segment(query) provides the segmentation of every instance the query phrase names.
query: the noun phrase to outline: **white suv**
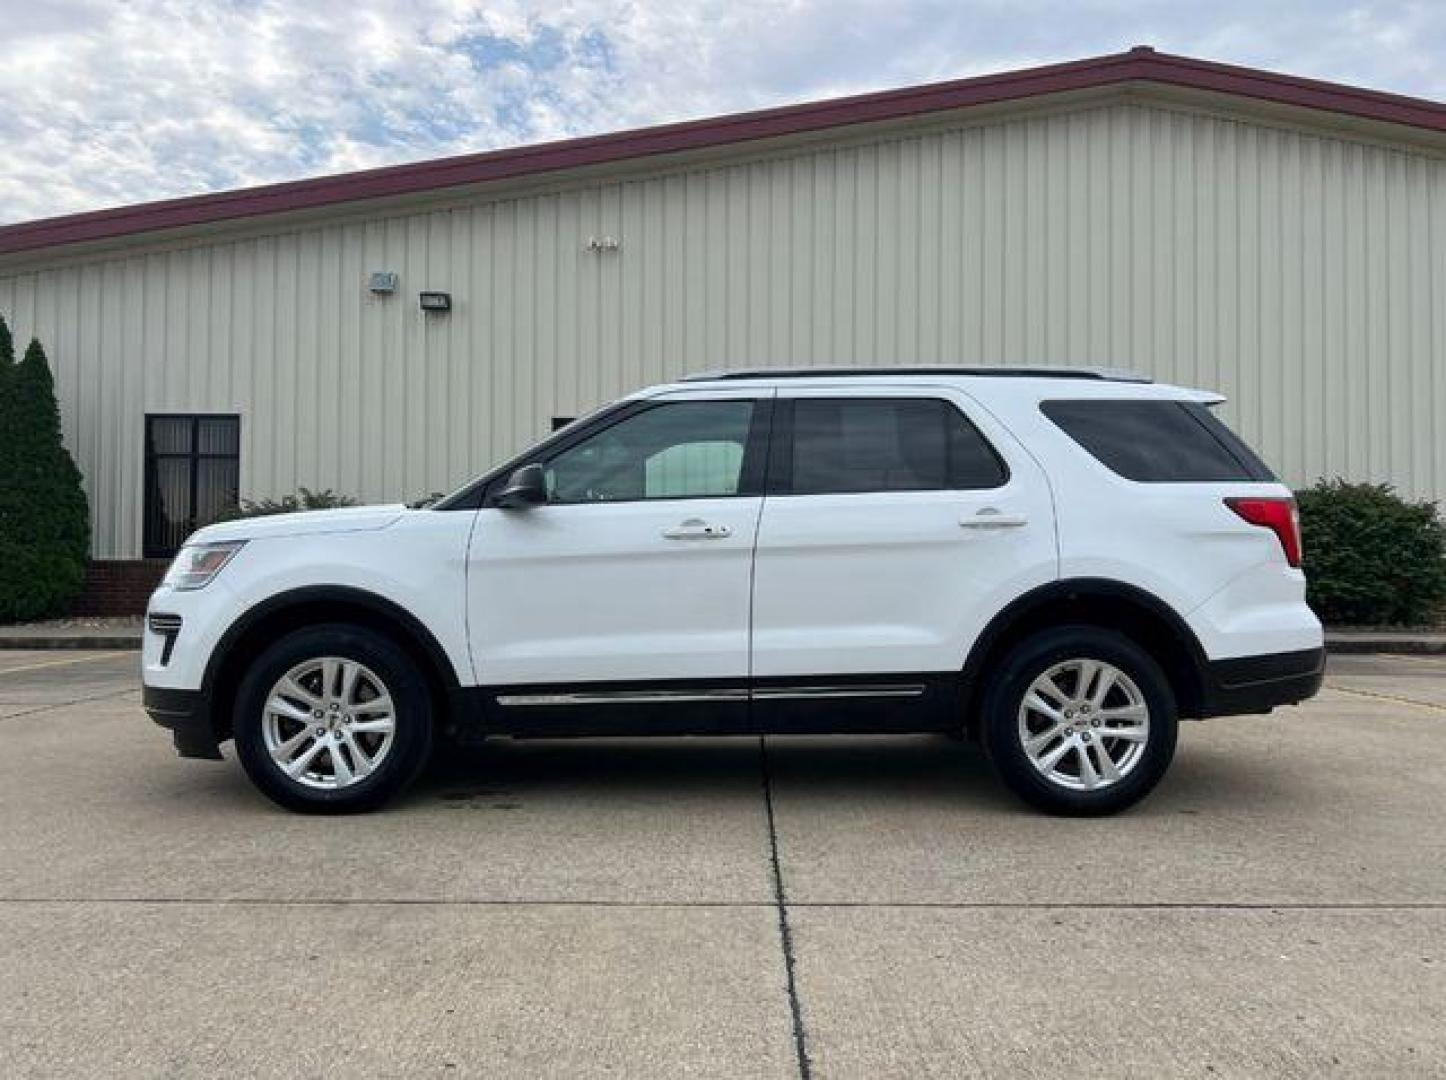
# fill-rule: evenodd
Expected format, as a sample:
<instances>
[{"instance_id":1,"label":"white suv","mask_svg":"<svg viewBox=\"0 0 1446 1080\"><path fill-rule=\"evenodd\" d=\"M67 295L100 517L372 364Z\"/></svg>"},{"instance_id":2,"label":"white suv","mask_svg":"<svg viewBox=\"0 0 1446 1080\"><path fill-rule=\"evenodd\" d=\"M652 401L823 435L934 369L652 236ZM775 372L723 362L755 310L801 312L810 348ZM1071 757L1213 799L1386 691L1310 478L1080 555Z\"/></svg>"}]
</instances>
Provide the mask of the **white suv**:
<instances>
[{"instance_id":1,"label":"white suv","mask_svg":"<svg viewBox=\"0 0 1446 1080\"><path fill-rule=\"evenodd\" d=\"M1177 719L1262 711L1311 697L1323 678L1323 628L1306 605L1292 493L1210 412L1219 395L1085 369L922 369L729 372L646 389L577 422L430 508L383 506L289 515L213 525L192 536L150 602L143 662L145 706L185 756L215 758L228 737L253 781L276 802L301 811L372 809L414 780L438 738L583 735L946 732L980 740L1011 790L1043 810L1084 815L1118 810L1140 799L1162 778L1175 750Z\"/></svg>"}]
</instances>

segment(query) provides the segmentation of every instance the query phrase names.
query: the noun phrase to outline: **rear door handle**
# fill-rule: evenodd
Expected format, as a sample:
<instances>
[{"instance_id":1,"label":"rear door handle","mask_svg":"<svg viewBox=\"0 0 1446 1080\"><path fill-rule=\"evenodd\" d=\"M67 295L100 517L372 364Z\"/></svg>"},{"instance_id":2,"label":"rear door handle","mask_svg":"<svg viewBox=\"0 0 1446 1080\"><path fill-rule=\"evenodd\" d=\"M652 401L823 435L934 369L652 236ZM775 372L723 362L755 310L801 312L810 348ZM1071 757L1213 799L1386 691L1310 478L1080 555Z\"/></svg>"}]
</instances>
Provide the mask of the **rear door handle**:
<instances>
[{"instance_id":1,"label":"rear door handle","mask_svg":"<svg viewBox=\"0 0 1446 1080\"><path fill-rule=\"evenodd\" d=\"M715 525L696 518L690 518L673 527L664 529L661 535L665 538L675 540L701 540L726 538L731 535L731 529L725 525Z\"/></svg>"},{"instance_id":2,"label":"rear door handle","mask_svg":"<svg viewBox=\"0 0 1446 1080\"><path fill-rule=\"evenodd\" d=\"M1018 514L1005 514L992 507L987 507L978 511L975 515L960 520L960 526L966 528L999 528L1018 527L1026 525L1029 519L1025 516Z\"/></svg>"}]
</instances>

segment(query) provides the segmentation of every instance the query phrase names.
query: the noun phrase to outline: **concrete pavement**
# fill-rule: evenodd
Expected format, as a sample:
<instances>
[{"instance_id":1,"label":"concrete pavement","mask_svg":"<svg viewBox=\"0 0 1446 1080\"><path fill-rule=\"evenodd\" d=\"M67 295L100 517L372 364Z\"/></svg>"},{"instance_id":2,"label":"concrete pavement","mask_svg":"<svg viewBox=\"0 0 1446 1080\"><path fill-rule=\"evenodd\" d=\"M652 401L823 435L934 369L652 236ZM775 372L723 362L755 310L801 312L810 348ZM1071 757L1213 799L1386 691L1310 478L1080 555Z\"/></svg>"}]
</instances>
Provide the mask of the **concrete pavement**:
<instances>
[{"instance_id":1,"label":"concrete pavement","mask_svg":"<svg viewBox=\"0 0 1446 1080\"><path fill-rule=\"evenodd\" d=\"M775 947L772 913L766 908L364 904L187 904L62 902L6 906L0 964L11 976L0 993L6 1075L85 1076L662 1076L695 1075L787 1077L797 1074Z\"/></svg>"},{"instance_id":2,"label":"concrete pavement","mask_svg":"<svg viewBox=\"0 0 1446 1080\"><path fill-rule=\"evenodd\" d=\"M1302 709L1186 726L1174 770L1151 800L1122 817L1082 822L1037 817L1010 800L973 749L935 738L506 742L439 764L396 809L362 818L308 819L277 811L251 789L236 763L181 762L139 709L132 654L0 654L0 1058L8 1075L69 1075L801 1076L1432 1076L1446 1068L1446 658L1333 657L1326 692Z\"/></svg>"}]
</instances>

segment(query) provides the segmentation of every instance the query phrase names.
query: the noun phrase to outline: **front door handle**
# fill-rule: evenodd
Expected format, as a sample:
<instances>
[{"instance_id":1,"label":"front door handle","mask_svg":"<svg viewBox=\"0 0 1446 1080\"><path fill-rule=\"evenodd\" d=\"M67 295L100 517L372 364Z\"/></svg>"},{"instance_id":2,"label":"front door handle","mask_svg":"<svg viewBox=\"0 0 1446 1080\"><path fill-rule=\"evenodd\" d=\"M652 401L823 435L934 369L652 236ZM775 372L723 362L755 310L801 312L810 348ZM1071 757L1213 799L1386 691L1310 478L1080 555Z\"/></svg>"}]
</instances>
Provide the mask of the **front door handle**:
<instances>
[{"instance_id":1,"label":"front door handle","mask_svg":"<svg viewBox=\"0 0 1446 1080\"><path fill-rule=\"evenodd\" d=\"M673 527L664 529L661 535L665 538L675 540L701 540L726 538L731 535L731 529L725 525L715 525L698 518L690 518Z\"/></svg>"},{"instance_id":2,"label":"front door handle","mask_svg":"<svg viewBox=\"0 0 1446 1080\"><path fill-rule=\"evenodd\" d=\"M1018 514L1005 514L992 507L985 507L972 516L960 520L959 525L966 528L995 528L1018 527L1025 525L1029 521L1026 516Z\"/></svg>"}]
</instances>

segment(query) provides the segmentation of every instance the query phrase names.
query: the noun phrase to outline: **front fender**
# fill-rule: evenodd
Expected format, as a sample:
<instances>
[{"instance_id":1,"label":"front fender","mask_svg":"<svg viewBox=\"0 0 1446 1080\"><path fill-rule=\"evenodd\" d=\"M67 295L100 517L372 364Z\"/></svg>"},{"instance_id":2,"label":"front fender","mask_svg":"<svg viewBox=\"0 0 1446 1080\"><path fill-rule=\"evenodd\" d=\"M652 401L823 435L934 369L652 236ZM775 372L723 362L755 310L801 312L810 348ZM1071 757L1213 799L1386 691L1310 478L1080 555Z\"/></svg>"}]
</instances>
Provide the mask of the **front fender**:
<instances>
[{"instance_id":1,"label":"front fender","mask_svg":"<svg viewBox=\"0 0 1446 1080\"><path fill-rule=\"evenodd\" d=\"M386 529L306 537L253 538L216 580L203 589L187 592L163 588L152 595L149 612L179 615L183 621L168 663L163 663L161 643L148 633L143 659L143 680L147 686L197 690L208 686L228 645L269 613L300 602L330 599L358 602L407 625L409 632L429 638L440 669L458 685L474 684L466 637L466 549L473 513L409 513Z\"/></svg>"}]
</instances>

